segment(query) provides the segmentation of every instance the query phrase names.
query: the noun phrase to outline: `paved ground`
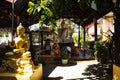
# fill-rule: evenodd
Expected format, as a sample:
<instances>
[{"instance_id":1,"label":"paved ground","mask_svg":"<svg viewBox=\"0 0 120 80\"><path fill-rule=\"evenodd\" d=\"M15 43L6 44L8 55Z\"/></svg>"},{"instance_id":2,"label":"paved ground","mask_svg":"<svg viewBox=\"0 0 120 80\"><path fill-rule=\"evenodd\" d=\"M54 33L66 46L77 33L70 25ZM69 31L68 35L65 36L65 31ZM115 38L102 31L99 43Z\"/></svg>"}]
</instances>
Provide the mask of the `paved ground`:
<instances>
[{"instance_id":1,"label":"paved ground","mask_svg":"<svg viewBox=\"0 0 120 80\"><path fill-rule=\"evenodd\" d=\"M111 64L101 64L94 60L89 60L85 61L76 61L70 62L70 63L66 65L62 65L59 61L59 63L49 63L43 64L43 80L112 80L112 68Z\"/></svg>"}]
</instances>

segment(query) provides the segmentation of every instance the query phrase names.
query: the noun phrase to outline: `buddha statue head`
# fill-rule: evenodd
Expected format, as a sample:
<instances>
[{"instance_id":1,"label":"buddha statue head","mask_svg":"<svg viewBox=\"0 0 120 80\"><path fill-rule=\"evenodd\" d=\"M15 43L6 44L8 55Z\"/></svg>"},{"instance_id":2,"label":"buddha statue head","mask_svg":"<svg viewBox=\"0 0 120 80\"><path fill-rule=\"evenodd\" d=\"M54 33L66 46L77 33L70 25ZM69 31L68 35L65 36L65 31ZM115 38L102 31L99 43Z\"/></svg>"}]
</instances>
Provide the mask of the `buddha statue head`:
<instances>
[{"instance_id":1,"label":"buddha statue head","mask_svg":"<svg viewBox=\"0 0 120 80\"><path fill-rule=\"evenodd\" d=\"M17 28L17 35L24 35L25 31L25 29L22 25L22 23L20 23Z\"/></svg>"}]
</instances>

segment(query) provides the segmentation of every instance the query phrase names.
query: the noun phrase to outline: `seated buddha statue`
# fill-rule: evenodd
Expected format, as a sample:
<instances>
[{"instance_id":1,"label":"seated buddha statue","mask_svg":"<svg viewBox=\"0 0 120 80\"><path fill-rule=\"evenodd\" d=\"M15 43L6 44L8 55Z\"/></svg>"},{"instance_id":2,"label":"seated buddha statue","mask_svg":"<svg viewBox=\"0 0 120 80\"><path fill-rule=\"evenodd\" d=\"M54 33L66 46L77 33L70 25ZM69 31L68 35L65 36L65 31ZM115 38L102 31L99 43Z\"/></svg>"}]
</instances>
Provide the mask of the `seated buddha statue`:
<instances>
[{"instance_id":1,"label":"seated buddha statue","mask_svg":"<svg viewBox=\"0 0 120 80\"><path fill-rule=\"evenodd\" d=\"M9 41L8 44L12 49L13 47L13 52L15 56L20 55L19 57L26 57L31 56L30 53L31 52L28 52L30 46L30 42L28 37L26 36L25 35L25 29L22 25L21 22L17 28L17 37L15 37L14 42L15 43L11 45L11 44ZM7 55L7 54L6 53L6 55Z\"/></svg>"},{"instance_id":2,"label":"seated buddha statue","mask_svg":"<svg viewBox=\"0 0 120 80\"><path fill-rule=\"evenodd\" d=\"M17 37L15 37L14 42L12 45L8 40L8 45L14 50L12 52L8 52L5 54L9 59L10 61L12 59L13 61L13 58L16 63L16 66L13 67L17 67L16 71L19 73L27 72L31 70L28 70L25 66L29 67L28 66L30 67L31 65L33 69L33 63L31 59L31 53L32 52L28 51L30 47L30 42L28 36L25 35L25 29L22 25L21 23L20 23L17 28ZM11 67L10 65L9 67Z\"/></svg>"},{"instance_id":3,"label":"seated buddha statue","mask_svg":"<svg viewBox=\"0 0 120 80\"><path fill-rule=\"evenodd\" d=\"M26 58L28 57L31 56L30 52L28 51L30 47L30 42L28 37L26 36L25 35L25 29L22 25L21 22L17 28L17 37L15 37L14 42L14 44L11 44L8 40L8 44L12 49L13 47L13 52L14 54L13 55L15 56L20 55L17 57ZM7 54L6 53L6 55L7 55Z\"/></svg>"}]
</instances>

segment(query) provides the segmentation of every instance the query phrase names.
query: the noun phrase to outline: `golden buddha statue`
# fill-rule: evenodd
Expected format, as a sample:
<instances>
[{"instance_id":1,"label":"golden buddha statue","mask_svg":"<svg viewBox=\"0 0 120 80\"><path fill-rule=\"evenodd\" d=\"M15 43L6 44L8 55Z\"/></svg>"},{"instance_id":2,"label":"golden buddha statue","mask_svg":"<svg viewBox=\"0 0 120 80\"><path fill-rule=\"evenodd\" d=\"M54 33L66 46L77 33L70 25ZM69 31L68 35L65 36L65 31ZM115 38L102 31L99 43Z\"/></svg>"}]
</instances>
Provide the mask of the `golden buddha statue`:
<instances>
[{"instance_id":1,"label":"golden buddha statue","mask_svg":"<svg viewBox=\"0 0 120 80\"><path fill-rule=\"evenodd\" d=\"M34 66L32 61L31 58L31 53L32 52L28 51L30 46L30 42L29 39L25 34L25 29L22 25L21 22L17 28L17 37L15 37L14 42L14 44L11 44L9 41L8 44L12 49L13 47L13 52L8 52L5 54L8 58L8 59L13 61L16 62L14 67L15 67L15 69L13 69L19 73L29 72L31 70L27 70L26 66L25 68L26 64L28 67L28 65L32 67L30 68L33 69L33 65ZM16 66L17 68L16 70Z\"/></svg>"},{"instance_id":2,"label":"golden buddha statue","mask_svg":"<svg viewBox=\"0 0 120 80\"><path fill-rule=\"evenodd\" d=\"M11 48L13 48L14 55L21 55L21 57L24 57L31 56L30 53L31 52L28 52L30 46L30 42L28 37L26 36L25 35L25 29L22 25L21 22L17 28L17 35L19 36L15 37L14 41L14 45L11 45L11 43L9 41L8 44Z\"/></svg>"}]
</instances>

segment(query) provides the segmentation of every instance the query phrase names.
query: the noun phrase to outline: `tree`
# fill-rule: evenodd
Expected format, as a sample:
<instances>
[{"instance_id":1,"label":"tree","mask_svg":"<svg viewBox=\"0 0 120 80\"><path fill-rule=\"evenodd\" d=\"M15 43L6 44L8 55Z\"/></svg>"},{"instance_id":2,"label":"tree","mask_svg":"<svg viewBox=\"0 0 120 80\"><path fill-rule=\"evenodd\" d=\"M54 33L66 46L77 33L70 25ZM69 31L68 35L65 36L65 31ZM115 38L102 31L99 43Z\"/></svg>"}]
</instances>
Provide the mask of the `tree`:
<instances>
[{"instance_id":1,"label":"tree","mask_svg":"<svg viewBox=\"0 0 120 80\"><path fill-rule=\"evenodd\" d=\"M67 8L66 5L72 6L73 2L72 4L72 1L62 0L32 0L30 1L29 1L28 5L29 9L28 7L27 12L30 14L28 15L33 15L34 17L38 19L38 21L41 25L42 26L44 24L49 25L47 26L52 25L53 29L55 27L56 23L56 19L59 19L60 15L63 15L60 13L64 13L62 12L68 10L68 6Z\"/></svg>"},{"instance_id":2,"label":"tree","mask_svg":"<svg viewBox=\"0 0 120 80\"><path fill-rule=\"evenodd\" d=\"M42 27L43 24L50 25L48 24L53 24L54 23L54 19L56 16L55 14L53 17L54 11L54 9L52 3L53 3L52 0L33 0L29 1L28 7L29 5L29 7L27 11L29 14L35 16L35 18L37 18L39 23L40 23Z\"/></svg>"}]
</instances>

